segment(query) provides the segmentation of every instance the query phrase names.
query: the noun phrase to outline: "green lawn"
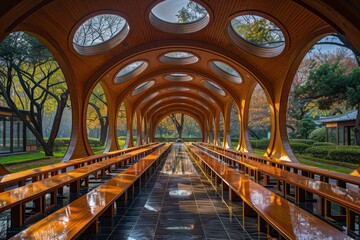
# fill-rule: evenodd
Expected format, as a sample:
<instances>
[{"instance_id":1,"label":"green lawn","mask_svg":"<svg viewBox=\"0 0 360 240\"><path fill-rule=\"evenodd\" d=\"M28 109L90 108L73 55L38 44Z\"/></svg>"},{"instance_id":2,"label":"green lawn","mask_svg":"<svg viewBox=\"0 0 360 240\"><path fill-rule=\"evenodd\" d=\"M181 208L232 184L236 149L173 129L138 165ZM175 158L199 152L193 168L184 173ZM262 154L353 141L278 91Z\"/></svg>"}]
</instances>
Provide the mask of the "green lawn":
<instances>
[{"instance_id":1,"label":"green lawn","mask_svg":"<svg viewBox=\"0 0 360 240\"><path fill-rule=\"evenodd\" d=\"M335 166L327 164L320 163L311 161L304 159L299 160L300 163L305 164L311 166L313 166L325 169L339 172L349 174L353 171L355 170L353 169L346 168L339 166Z\"/></svg>"},{"instance_id":2,"label":"green lawn","mask_svg":"<svg viewBox=\"0 0 360 240\"><path fill-rule=\"evenodd\" d=\"M38 151L40 152L28 153L27 153L16 155L7 156L3 157L0 157L0 164L6 165L10 165L20 163L26 162L43 159L48 158L52 159L55 158L61 158L64 156L64 152L56 152L55 151L54 156L49 157L44 155L46 154L42 151Z\"/></svg>"},{"instance_id":3,"label":"green lawn","mask_svg":"<svg viewBox=\"0 0 360 240\"><path fill-rule=\"evenodd\" d=\"M39 167L53 164L59 163L62 161L60 160L50 160L43 163L35 164L30 163L20 167L11 169L10 172L13 173L25 170Z\"/></svg>"}]
</instances>

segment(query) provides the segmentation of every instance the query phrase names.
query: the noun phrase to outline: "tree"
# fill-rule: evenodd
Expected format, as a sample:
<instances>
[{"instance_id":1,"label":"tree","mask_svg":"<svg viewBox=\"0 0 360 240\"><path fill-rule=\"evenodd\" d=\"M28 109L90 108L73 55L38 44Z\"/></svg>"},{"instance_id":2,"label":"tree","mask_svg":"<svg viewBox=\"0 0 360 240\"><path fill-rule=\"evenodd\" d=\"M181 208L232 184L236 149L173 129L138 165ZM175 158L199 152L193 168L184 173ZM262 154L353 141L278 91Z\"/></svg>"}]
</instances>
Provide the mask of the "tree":
<instances>
[{"instance_id":1,"label":"tree","mask_svg":"<svg viewBox=\"0 0 360 240\"><path fill-rule=\"evenodd\" d=\"M0 86L1 96L6 104L21 120L26 127L31 131L43 148L45 155L52 156L53 152L54 142L58 133L63 112L68 100L69 93L64 78L56 61L47 48L34 37L23 32L16 32L11 34L0 43ZM44 140L43 122L44 112L46 108L55 110L55 115L48 140ZM25 114L22 110L28 111L29 122Z\"/></svg>"},{"instance_id":2,"label":"tree","mask_svg":"<svg viewBox=\"0 0 360 240\"><path fill-rule=\"evenodd\" d=\"M267 138L267 134L270 130L271 123L270 116L270 110L268 102L265 94L261 86L258 84L255 88L251 98L249 109L249 126L248 126L250 134L257 139Z\"/></svg>"},{"instance_id":3,"label":"tree","mask_svg":"<svg viewBox=\"0 0 360 240\"><path fill-rule=\"evenodd\" d=\"M89 105L91 108L87 111L89 111L88 116L88 127L93 128L100 128L99 141L101 146L105 146L109 122L108 124L107 109L107 104L104 92L100 84L98 84L94 89L92 94L89 100Z\"/></svg>"},{"instance_id":4,"label":"tree","mask_svg":"<svg viewBox=\"0 0 360 240\"><path fill-rule=\"evenodd\" d=\"M177 114L171 114L170 117L174 124L178 133L178 137L181 138L182 138L183 129L184 123L184 113L181 113L180 116L177 116ZM181 119L178 119L179 118Z\"/></svg>"},{"instance_id":5,"label":"tree","mask_svg":"<svg viewBox=\"0 0 360 240\"><path fill-rule=\"evenodd\" d=\"M314 130L316 126L314 121L310 118L303 118L300 122L299 126L298 131L302 139L307 139L310 133Z\"/></svg>"},{"instance_id":6,"label":"tree","mask_svg":"<svg viewBox=\"0 0 360 240\"><path fill-rule=\"evenodd\" d=\"M205 9L200 5L194 2L190 1L189 1L186 6L181 8L176 16L178 18L178 22L181 23L188 23L196 21L204 17L207 13Z\"/></svg>"},{"instance_id":7,"label":"tree","mask_svg":"<svg viewBox=\"0 0 360 240\"><path fill-rule=\"evenodd\" d=\"M191 117L190 117L187 115L185 115L184 120L184 129L186 130L185 133L186 133L188 138L193 137L200 137L201 133L200 127L198 123Z\"/></svg>"},{"instance_id":8,"label":"tree","mask_svg":"<svg viewBox=\"0 0 360 240\"><path fill-rule=\"evenodd\" d=\"M78 45L85 46L89 46L99 44L108 40L112 38L122 30L125 25L125 19L117 15L109 14L101 14L103 15L98 15L89 19L81 25L75 33L73 41Z\"/></svg>"},{"instance_id":9,"label":"tree","mask_svg":"<svg viewBox=\"0 0 360 240\"><path fill-rule=\"evenodd\" d=\"M285 41L284 37L280 29L273 23L265 18L254 15L242 15L234 19L233 19L231 23L234 30L241 36L248 41L257 45L265 47L274 47L283 45Z\"/></svg>"},{"instance_id":10,"label":"tree","mask_svg":"<svg viewBox=\"0 0 360 240\"><path fill-rule=\"evenodd\" d=\"M345 102L351 107L356 107L358 111L355 128L356 144L360 145L360 79L360 67L357 67L352 70L350 74L345 74L347 69L339 64L339 60L333 64L329 63L325 63L310 71L309 76L305 84L298 88L295 94L301 98L315 100L319 109L330 109L333 104Z\"/></svg>"}]
</instances>

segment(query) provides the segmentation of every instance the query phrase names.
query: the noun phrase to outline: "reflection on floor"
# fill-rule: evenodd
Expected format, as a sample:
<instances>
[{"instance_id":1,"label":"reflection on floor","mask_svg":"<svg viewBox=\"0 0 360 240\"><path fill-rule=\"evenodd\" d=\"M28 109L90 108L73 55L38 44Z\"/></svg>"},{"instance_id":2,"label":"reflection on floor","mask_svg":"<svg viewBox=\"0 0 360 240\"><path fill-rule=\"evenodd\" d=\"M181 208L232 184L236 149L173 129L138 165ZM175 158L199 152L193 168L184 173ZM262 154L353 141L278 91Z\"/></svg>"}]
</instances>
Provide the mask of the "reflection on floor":
<instances>
[{"instance_id":1,"label":"reflection on floor","mask_svg":"<svg viewBox=\"0 0 360 240\"><path fill-rule=\"evenodd\" d=\"M176 143L163 166L161 170L154 175L136 198L131 202L124 202L117 206L117 214L115 219L103 219L101 225L100 234L92 235L84 235L83 239L181 239L257 239L261 238L266 239L266 236L258 235L256 222L252 219L246 220L246 232L242 224L241 203L233 205L223 202L221 197L198 167L189 157L182 144Z\"/></svg>"},{"instance_id":2,"label":"reflection on floor","mask_svg":"<svg viewBox=\"0 0 360 240\"><path fill-rule=\"evenodd\" d=\"M241 203L224 202L216 190L199 168L189 157L181 143L176 143L166 160L143 188L138 195L125 201L116 203L116 214L114 218L106 217L100 218L98 234L83 234L80 239L127 239L131 240L138 239L232 239L266 239L265 235L258 233L256 219L251 218L242 220L242 212ZM8 232L0 237L9 236L8 230L9 220L9 213L4 220L5 225L0 224L5 229L0 229ZM16 233L21 229L13 229ZM247 223L244 230L244 224L243 220ZM69 200L64 200L64 205Z\"/></svg>"}]
</instances>

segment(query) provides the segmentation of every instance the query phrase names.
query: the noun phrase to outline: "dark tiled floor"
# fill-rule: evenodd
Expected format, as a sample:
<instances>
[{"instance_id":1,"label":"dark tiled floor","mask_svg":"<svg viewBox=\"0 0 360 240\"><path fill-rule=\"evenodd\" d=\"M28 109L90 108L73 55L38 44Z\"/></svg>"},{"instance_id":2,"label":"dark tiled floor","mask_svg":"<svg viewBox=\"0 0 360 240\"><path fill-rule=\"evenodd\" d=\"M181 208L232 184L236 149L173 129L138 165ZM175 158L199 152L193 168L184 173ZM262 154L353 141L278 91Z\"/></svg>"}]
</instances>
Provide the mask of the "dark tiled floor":
<instances>
[{"instance_id":1,"label":"dark tiled floor","mask_svg":"<svg viewBox=\"0 0 360 240\"><path fill-rule=\"evenodd\" d=\"M140 192L135 199L125 202L117 203L117 214L116 214L117 222L110 233L102 228L108 228L111 222L116 221L109 219L100 224L100 231L103 235L99 234L95 235L83 235L83 239L161 239L238 239L267 238L257 232L256 219L245 220L248 227L246 230L243 228L241 207L241 203L233 204L224 202L216 190L202 173L200 169L190 160L184 148L179 144L174 146L173 150L169 155L162 167L149 181Z\"/></svg>"}]
</instances>

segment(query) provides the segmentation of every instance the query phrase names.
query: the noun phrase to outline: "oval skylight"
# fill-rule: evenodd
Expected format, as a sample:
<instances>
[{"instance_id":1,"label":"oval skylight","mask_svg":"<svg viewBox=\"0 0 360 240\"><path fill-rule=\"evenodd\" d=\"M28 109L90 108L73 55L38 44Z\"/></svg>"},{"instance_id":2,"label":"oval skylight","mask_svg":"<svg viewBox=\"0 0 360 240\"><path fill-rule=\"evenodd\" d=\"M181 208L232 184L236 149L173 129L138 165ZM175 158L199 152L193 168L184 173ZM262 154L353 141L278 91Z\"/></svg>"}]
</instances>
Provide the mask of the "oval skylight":
<instances>
[{"instance_id":1,"label":"oval skylight","mask_svg":"<svg viewBox=\"0 0 360 240\"><path fill-rule=\"evenodd\" d=\"M205 27L209 21L209 15L205 8L199 4L193 1L185 0L166 0L161 2L152 8L149 18L151 23L158 29L166 32L175 33L190 33L198 31Z\"/></svg>"},{"instance_id":2,"label":"oval skylight","mask_svg":"<svg viewBox=\"0 0 360 240\"><path fill-rule=\"evenodd\" d=\"M215 103L215 100L210 97L210 96L205 93L198 91L198 94L207 100L209 100L214 103Z\"/></svg>"},{"instance_id":3,"label":"oval skylight","mask_svg":"<svg viewBox=\"0 0 360 240\"><path fill-rule=\"evenodd\" d=\"M205 80L203 83L205 87L214 92L222 96L226 96L226 94L224 90L218 85L212 82L213 81Z\"/></svg>"},{"instance_id":4,"label":"oval skylight","mask_svg":"<svg viewBox=\"0 0 360 240\"><path fill-rule=\"evenodd\" d=\"M132 78L138 75L146 69L148 65L148 63L144 61L136 61L127 65L118 72L115 78L115 83L121 83L131 79Z\"/></svg>"},{"instance_id":5,"label":"oval skylight","mask_svg":"<svg viewBox=\"0 0 360 240\"><path fill-rule=\"evenodd\" d=\"M83 55L92 55L104 52L114 47L118 44L125 39L129 32L129 27L126 20L120 16L112 14L101 14L90 18L83 23L76 31L73 38L73 45L75 50L79 53Z\"/></svg>"},{"instance_id":6,"label":"oval skylight","mask_svg":"<svg viewBox=\"0 0 360 240\"><path fill-rule=\"evenodd\" d=\"M185 58L189 58L194 57L194 55L190 53L186 52L179 51L175 52L171 52L164 54L165 57L172 58L181 59Z\"/></svg>"},{"instance_id":7,"label":"oval skylight","mask_svg":"<svg viewBox=\"0 0 360 240\"><path fill-rule=\"evenodd\" d=\"M152 86L153 86L155 82L153 79L152 81L148 81L140 84L133 90L131 95L134 96L148 89Z\"/></svg>"},{"instance_id":8,"label":"oval skylight","mask_svg":"<svg viewBox=\"0 0 360 240\"><path fill-rule=\"evenodd\" d=\"M169 81L190 81L194 78L193 77L187 74L183 73L171 73L173 74L166 75L164 78Z\"/></svg>"},{"instance_id":9,"label":"oval skylight","mask_svg":"<svg viewBox=\"0 0 360 240\"><path fill-rule=\"evenodd\" d=\"M284 48L285 44L285 38L284 34L278 26L274 23L266 18L256 15L240 15L231 20L230 27L232 31L229 31L230 38L238 45L243 48L249 52L259 56L266 57L272 57L277 55L281 53ZM235 37L235 35L251 45L244 45L241 41L239 42ZM257 47L268 50L263 52L254 50L252 47Z\"/></svg>"},{"instance_id":10,"label":"oval skylight","mask_svg":"<svg viewBox=\"0 0 360 240\"><path fill-rule=\"evenodd\" d=\"M160 61L169 64L176 64L183 65L196 63L198 61L198 57L197 57L193 54L186 52L181 51L177 51L175 52L170 52L165 54L160 57Z\"/></svg>"},{"instance_id":11,"label":"oval skylight","mask_svg":"<svg viewBox=\"0 0 360 240\"><path fill-rule=\"evenodd\" d=\"M218 75L228 80L237 84L241 84L242 82L242 80L240 74L233 68L227 64L223 62L219 61L212 61L210 64L210 68Z\"/></svg>"},{"instance_id":12,"label":"oval skylight","mask_svg":"<svg viewBox=\"0 0 360 240\"><path fill-rule=\"evenodd\" d=\"M143 99L141 103L144 103L150 100L160 94L158 93L160 92L155 92L151 94L150 95Z\"/></svg>"},{"instance_id":13,"label":"oval skylight","mask_svg":"<svg viewBox=\"0 0 360 240\"><path fill-rule=\"evenodd\" d=\"M170 87L172 88L167 88L168 91L190 91L190 88L182 87Z\"/></svg>"}]
</instances>

